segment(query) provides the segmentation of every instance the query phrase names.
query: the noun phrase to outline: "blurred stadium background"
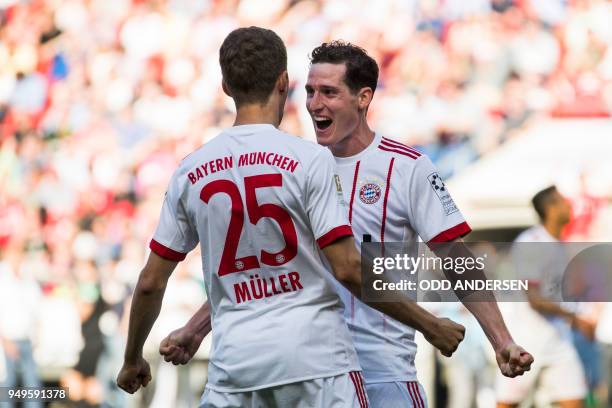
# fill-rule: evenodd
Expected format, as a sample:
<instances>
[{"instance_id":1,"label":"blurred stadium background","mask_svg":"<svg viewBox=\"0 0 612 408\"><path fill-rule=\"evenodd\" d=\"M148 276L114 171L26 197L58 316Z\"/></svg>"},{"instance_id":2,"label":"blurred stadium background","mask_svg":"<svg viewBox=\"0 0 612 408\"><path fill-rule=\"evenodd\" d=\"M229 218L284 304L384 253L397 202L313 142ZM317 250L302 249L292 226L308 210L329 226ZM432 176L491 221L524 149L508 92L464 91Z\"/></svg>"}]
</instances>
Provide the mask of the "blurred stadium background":
<instances>
[{"instance_id":1,"label":"blurred stadium background","mask_svg":"<svg viewBox=\"0 0 612 408\"><path fill-rule=\"evenodd\" d=\"M574 213L565 238L580 241L612 241L612 2L593 0L225 0L30 0L0 0L0 343L0 382L13 372L3 355L14 357L38 373L46 385L66 385L81 406L193 407L205 382L207 349L203 347L195 363L181 369L158 361L155 348L168 331L183 324L205 299L198 254L191 254L175 273L148 347L155 383L133 398L114 388L126 335L126 308L156 222L168 179L180 159L233 122L233 106L221 91L217 49L227 33L238 26L257 25L275 29L287 43L292 87L282 128L314 141L311 123L304 107L309 50L327 40L344 39L364 47L381 66L380 83L369 116L376 130L427 152L436 164L475 231L469 239L511 240L520 230L537 222L528 200L538 189L555 182L572 201ZM469 335L451 364L438 359L424 344L418 355L421 381L427 386L431 407L493 406L493 370L485 340L459 307L446 305L442 312L465 320ZM599 329L602 351L611 349L612 335ZM603 376L597 395L602 403L610 376ZM612 327L612 313L606 313L599 326Z\"/></svg>"}]
</instances>

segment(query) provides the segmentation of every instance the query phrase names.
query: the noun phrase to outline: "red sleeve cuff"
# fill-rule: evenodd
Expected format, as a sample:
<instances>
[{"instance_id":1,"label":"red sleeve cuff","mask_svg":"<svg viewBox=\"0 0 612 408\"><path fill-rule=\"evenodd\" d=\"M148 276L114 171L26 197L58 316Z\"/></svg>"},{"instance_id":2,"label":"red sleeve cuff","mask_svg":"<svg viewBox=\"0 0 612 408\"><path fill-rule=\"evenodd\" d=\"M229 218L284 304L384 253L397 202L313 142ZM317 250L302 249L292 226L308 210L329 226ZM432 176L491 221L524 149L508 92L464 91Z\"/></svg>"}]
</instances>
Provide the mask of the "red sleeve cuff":
<instances>
[{"instance_id":1,"label":"red sleeve cuff","mask_svg":"<svg viewBox=\"0 0 612 408\"><path fill-rule=\"evenodd\" d=\"M322 249L339 239L343 237L349 236L353 236L352 230L350 226L346 225L342 225L334 228L322 236L318 240L317 238L317 243L321 249Z\"/></svg>"},{"instance_id":2,"label":"red sleeve cuff","mask_svg":"<svg viewBox=\"0 0 612 408\"><path fill-rule=\"evenodd\" d=\"M468 224L465 221L459 224L442 232L434 237L427 242L429 243L440 243L449 242L466 235L472 231Z\"/></svg>"},{"instance_id":3,"label":"red sleeve cuff","mask_svg":"<svg viewBox=\"0 0 612 408\"><path fill-rule=\"evenodd\" d=\"M165 259L172 261L179 262L185 259L186 254L178 252L167 247L152 239L149 246L151 250L159 256Z\"/></svg>"}]
</instances>

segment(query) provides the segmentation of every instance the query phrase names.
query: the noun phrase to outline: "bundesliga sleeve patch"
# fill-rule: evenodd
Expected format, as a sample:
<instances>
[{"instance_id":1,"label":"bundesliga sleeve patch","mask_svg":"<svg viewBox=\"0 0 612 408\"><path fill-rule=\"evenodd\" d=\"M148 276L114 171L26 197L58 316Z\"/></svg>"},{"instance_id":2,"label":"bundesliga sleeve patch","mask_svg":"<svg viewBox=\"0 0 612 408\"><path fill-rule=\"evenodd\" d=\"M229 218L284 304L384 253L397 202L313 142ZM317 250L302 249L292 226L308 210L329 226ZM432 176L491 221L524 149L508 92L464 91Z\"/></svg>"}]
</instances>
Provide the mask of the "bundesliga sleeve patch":
<instances>
[{"instance_id":1,"label":"bundesliga sleeve patch","mask_svg":"<svg viewBox=\"0 0 612 408\"><path fill-rule=\"evenodd\" d=\"M336 187L336 189L338 193L342 193L342 189L341 182L339 175L335 174L334 176L334 180Z\"/></svg>"},{"instance_id":2,"label":"bundesliga sleeve patch","mask_svg":"<svg viewBox=\"0 0 612 408\"><path fill-rule=\"evenodd\" d=\"M333 178L335 185L336 189L336 193L339 204L343 206L347 206L346 202L344 201L344 197L341 182L339 175L335 174L334 174Z\"/></svg>"},{"instance_id":3,"label":"bundesliga sleeve patch","mask_svg":"<svg viewBox=\"0 0 612 408\"><path fill-rule=\"evenodd\" d=\"M443 181L437 172L436 172L429 175L428 178L429 183L439 199L443 207L444 211L447 216L453 213L459 211L448 191Z\"/></svg>"}]
</instances>

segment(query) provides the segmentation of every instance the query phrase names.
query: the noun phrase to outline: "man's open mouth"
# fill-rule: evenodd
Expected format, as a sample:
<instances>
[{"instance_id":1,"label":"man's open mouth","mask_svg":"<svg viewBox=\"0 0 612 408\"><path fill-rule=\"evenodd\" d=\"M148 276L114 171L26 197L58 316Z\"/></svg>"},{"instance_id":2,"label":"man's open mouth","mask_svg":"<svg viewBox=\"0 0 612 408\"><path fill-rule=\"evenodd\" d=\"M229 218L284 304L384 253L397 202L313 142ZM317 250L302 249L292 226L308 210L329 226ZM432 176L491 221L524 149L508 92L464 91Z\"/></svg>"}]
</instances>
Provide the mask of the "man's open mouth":
<instances>
[{"instance_id":1,"label":"man's open mouth","mask_svg":"<svg viewBox=\"0 0 612 408\"><path fill-rule=\"evenodd\" d=\"M327 118L314 118L315 125L317 130L324 130L328 128L333 122L331 119Z\"/></svg>"}]
</instances>

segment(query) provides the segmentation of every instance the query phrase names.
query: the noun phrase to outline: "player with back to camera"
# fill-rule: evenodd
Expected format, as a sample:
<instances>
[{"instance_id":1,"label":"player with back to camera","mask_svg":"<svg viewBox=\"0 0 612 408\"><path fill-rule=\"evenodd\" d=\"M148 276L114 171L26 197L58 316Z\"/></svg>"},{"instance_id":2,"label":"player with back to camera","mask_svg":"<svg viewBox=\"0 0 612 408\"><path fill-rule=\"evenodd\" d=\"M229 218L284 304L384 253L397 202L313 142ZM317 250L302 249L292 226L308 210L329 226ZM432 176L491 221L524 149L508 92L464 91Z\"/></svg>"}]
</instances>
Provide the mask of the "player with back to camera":
<instances>
[{"instance_id":1,"label":"player with back to camera","mask_svg":"<svg viewBox=\"0 0 612 408\"><path fill-rule=\"evenodd\" d=\"M335 175L335 162L329 150L278 130L288 90L286 49L281 39L272 31L255 27L236 29L225 38L220 50L220 63L223 75L223 89L235 101L237 113L234 125L183 159L170 180L157 229L150 245L152 251L139 277L132 301L128 337L123 366L117 378L118 386L132 394L151 380L149 365L142 355L143 345L160 311L166 284L176 265L199 243L201 247L204 279L210 306L214 343L207 384L201 402L202 407L253 407L270 406L295 407L365 407L368 403L357 357L342 311L342 304L335 288L336 279L360 296L361 264ZM463 338L463 327L447 319L429 320L433 328L431 340L449 356ZM418 325L423 319L417 306L407 299L401 302L371 304L376 308L405 323ZM329 262L333 275L324 267L318 247Z\"/></svg>"},{"instance_id":2,"label":"player with back to camera","mask_svg":"<svg viewBox=\"0 0 612 408\"><path fill-rule=\"evenodd\" d=\"M344 199L349 204L349 219L357 237L373 233L379 242L405 241L416 242L419 235L424 241L433 243L457 240L470 230L451 199L432 189L431 182L442 183L428 158L413 149L371 131L366 120L367 109L373 97L378 77L377 63L359 47L340 42L331 42L316 48L312 54L310 70L306 86L307 98L306 105L314 124L318 143L329 148L335 157L344 191ZM336 285L345 303L345 317L349 325L365 376L367 392L373 407L424 407L426 403L422 388L418 383L414 363L416 348L414 341L415 328L423 332L428 340L427 325L409 327L376 311L354 297L358 294ZM479 321L494 348L500 370L506 376L514 377L529 369L533 357L513 341L505 326L495 302L465 303ZM168 362L183 363L193 356L206 331L206 312L208 305L204 305L186 326L171 333L162 343L160 350ZM421 317L429 313L419 308Z\"/></svg>"}]
</instances>

